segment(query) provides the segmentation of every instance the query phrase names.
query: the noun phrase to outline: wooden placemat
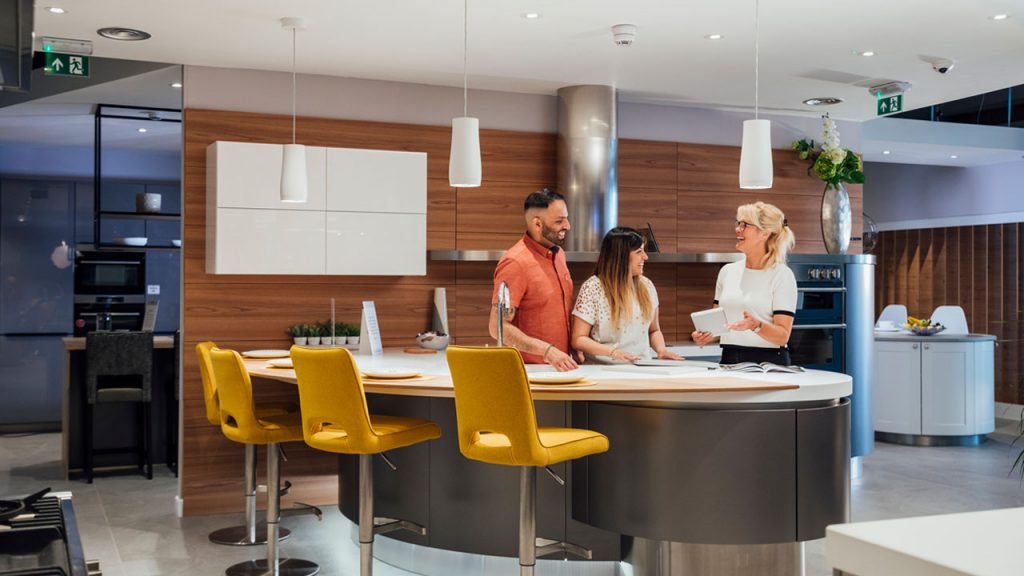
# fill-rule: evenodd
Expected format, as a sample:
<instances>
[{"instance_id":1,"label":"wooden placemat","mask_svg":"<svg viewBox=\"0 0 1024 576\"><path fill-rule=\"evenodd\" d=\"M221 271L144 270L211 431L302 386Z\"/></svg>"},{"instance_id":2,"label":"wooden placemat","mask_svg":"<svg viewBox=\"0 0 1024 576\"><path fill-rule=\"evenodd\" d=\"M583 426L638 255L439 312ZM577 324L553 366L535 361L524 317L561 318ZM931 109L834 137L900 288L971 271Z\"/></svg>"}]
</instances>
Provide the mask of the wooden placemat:
<instances>
[{"instance_id":1,"label":"wooden placemat","mask_svg":"<svg viewBox=\"0 0 1024 576\"><path fill-rule=\"evenodd\" d=\"M409 378L390 378L386 379L372 378L364 376L362 377L362 381L366 383L379 384L401 384L413 382L419 382L434 379L435 375L421 375Z\"/></svg>"},{"instance_id":2,"label":"wooden placemat","mask_svg":"<svg viewBox=\"0 0 1024 576\"><path fill-rule=\"evenodd\" d=\"M538 384L530 383L530 388L554 389L563 388L593 386L597 382L585 379L580 381L562 384Z\"/></svg>"}]
</instances>

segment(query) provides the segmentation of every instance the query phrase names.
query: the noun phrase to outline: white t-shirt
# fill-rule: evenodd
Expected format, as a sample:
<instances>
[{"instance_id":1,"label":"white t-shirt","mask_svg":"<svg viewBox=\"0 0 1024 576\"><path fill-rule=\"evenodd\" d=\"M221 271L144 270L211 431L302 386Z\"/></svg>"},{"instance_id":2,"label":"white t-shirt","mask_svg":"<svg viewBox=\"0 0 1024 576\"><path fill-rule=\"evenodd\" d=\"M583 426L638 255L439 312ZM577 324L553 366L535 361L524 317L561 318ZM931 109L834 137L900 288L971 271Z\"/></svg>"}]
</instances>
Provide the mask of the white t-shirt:
<instances>
[{"instance_id":1,"label":"white t-shirt","mask_svg":"<svg viewBox=\"0 0 1024 576\"><path fill-rule=\"evenodd\" d=\"M795 315L797 301L797 289L795 277L790 268L784 264L761 270L749 269L745 267L745 259L723 266L718 276L715 293L715 302L725 310L727 321L731 323L743 320L743 311L747 311L752 315L763 322L771 323L775 314ZM721 344L753 347L774 348L779 347L749 330L739 331L733 330L721 337Z\"/></svg>"},{"instance_id":2,"label":"white t-shirt","mask_svg":"<svg viewBox=\"0 0 1024 576\"><path fill-rule=\"evenodd\" d=\"M581 286L573 312L574 315L592 325L590 337L599 343L613 345L617 348L631 354L647 358L651 357L648 331L654 316L644 319L638 303L634 301L632 308L626 319L620 322L617 330L613 328L609 301L597 276L591 276ZM656 312L659 303L657 293L652 281L641 275L639 284L648 291L652 304L652 310Z\"/></svg>"}]
</instances>

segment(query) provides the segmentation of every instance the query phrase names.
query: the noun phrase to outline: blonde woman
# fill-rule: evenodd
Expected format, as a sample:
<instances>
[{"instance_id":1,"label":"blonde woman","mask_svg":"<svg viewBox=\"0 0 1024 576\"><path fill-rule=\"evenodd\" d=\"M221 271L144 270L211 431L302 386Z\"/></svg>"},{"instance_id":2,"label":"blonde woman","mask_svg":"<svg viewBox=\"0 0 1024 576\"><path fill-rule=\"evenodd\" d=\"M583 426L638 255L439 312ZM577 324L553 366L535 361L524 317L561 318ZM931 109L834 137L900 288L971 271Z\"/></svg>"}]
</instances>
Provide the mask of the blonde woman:
<instances>
[{"instance_id":1,"label":"blonde woman","mask_svg":"<svg viewBox=\"0 0 1024 576\"><path fill-rule=\"evenodd\" d=\"M618 227L609 231L603 240L594 275L587 279L582 285L573 311L572 342L574 349L581 352L590 360L600 356L602 360L629 361L651 357L651 347L659 358L682 359L667 350L658 319L658 297L653 283L642 274L647 257L644 238L633 228Z\"/></svg>"},{"instance_id":2,"label":"blonde woman","mask_svg":"<svg viewBox=\"0 0 1024 576\"><path fill-rule=\"evenodd\" d=\"M786 256L795 243L795 236L788 226L783 212L773 205L761 202L738 206L735 227L737 248L744 256L742 260L726 265L721 269L717 279L714 304L725 309L730 331L721 337L722 364L744 362L769 362L785 365L792 364L787 346L792 328L797 301L797 290L795 277L786 263ZM696 331L692 335L693 341L702 346L711 342L716 338L709 333Z\"/></svg>"}]
</instances>

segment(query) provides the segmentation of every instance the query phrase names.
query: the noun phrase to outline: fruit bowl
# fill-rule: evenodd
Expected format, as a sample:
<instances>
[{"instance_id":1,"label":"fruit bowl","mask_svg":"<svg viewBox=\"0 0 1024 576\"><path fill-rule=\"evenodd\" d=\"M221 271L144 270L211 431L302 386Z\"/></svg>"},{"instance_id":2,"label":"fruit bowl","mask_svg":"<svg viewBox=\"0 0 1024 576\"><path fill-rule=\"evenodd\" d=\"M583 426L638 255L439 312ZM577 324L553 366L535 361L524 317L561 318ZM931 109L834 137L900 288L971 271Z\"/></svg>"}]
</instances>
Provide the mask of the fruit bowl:
<instances>
[{"instance_id":1,"label":"fruit bowl","mask_svg":"<svg viewBox=\"0 0 1024 576\"><path fill-rule=\"evenodd\" d=\"M446 334L441 334L431 331L430 331L417 334L416 340L420 347L436 350L441 350L447 347L449 340L449 336Z\"/></svg>"},{"instance_id":2,"label":"fruit bowl","mask_svg":"<svg viewBox=\"0 0 1024 576\"><path fill-rule=\"evenodd\" d=\"M915 335L928 336L936 334L945 330L947 328L941 324L935 323L937 324L923 325L916 325L911 327L910 329Z\"/></svg>"}]
</instances>

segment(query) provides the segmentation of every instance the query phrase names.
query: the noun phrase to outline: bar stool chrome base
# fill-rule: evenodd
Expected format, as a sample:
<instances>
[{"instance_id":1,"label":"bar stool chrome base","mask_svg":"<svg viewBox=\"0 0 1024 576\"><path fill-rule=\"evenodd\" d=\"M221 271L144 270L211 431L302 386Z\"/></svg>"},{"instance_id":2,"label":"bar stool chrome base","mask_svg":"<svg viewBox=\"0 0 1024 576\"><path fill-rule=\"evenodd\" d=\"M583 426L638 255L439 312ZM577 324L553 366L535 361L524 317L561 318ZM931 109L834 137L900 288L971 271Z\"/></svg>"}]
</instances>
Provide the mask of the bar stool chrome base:
<instances>
[{"instance_id":1,"label":"bar stool chrome base","mask_svg":"<svg viewBox=\"0 0 1024 576\"><path fill-rule=\"evenodd\" d=\"M256 525L255 538L250 538L249 530L247 526L243 525L229 527L217 530L209 534L209 541L215 544L230 546L249 546L266 544L267 533L265 521ZM279 534L278 541L284 541L290 537L290 530L283 528L279 528Z\"/></svg>"},{"instance_id":2,"label":"bar stool chrome base","mask_svg":"<svg viewBox=\"0 0 1024 576\"><path fill-rule=\"evenodd\" d=\"M320 569L316 563L310 561L299 559L286 558L278 560L278 572L272 571L266 559L252 560L230 566L226 571L226 576L312 576L318 574Z\"/></svg>"}]
</instances>

